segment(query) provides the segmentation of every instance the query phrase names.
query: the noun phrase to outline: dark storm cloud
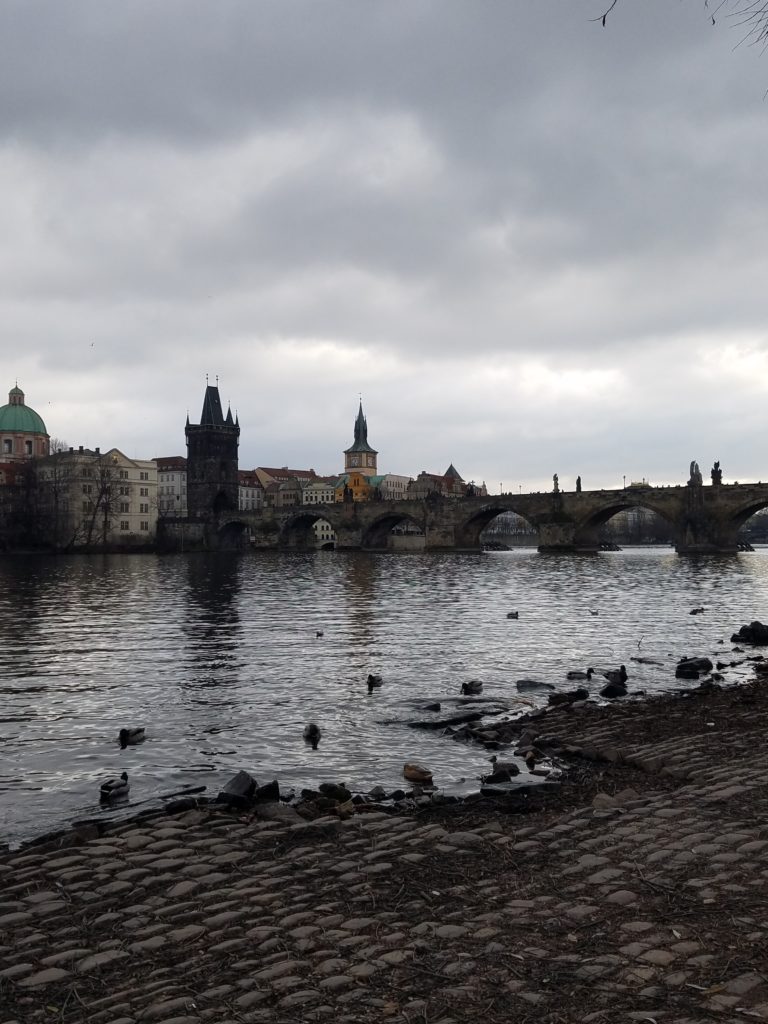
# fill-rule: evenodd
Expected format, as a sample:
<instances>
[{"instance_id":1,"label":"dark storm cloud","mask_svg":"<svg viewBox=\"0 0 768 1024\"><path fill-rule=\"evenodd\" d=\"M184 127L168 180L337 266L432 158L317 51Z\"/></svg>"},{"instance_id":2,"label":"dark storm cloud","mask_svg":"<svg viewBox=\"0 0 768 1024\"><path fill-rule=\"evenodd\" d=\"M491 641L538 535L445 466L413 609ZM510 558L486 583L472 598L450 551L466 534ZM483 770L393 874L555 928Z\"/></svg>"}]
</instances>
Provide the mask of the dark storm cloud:
<instances>
[{"instance_id":1,"label":"dark storm cloud","mask_svg":"<svg viewBox=\"0 0 768 1024\"><path fill-rule=\"evenodd\" d=\"M387 470L411 472L455 462L466 476L551 480L551 471L598 474L673 475L703 448L750 461L739 444L739 423L758 429L761 414L737 399L753 383L765 346L765 74L754 51L732 51L737 35L710 25L702 4L622 3L604 29L589 20L603 11L589 0L310 2L19 3L0 7L0 313L15 350L13 370L54 399L52 432L145 454L181 450L185 408L196 408L204 372L222 372L243 420L242 464L304 462L329 471L338 468L358 390L363 389ZM118 437L100 438L103 423L120 424Z\"/></svg>"}]
</instances>

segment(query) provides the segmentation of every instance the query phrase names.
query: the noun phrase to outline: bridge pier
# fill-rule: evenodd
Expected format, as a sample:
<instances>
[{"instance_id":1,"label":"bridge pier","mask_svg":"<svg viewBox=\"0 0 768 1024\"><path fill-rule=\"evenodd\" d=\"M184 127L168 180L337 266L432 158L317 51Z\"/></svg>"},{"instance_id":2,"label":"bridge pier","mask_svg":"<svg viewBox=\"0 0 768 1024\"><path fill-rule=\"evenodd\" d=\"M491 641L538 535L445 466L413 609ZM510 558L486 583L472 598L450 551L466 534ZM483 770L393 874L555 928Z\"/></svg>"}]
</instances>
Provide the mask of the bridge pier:
<instances>
[{"instance_id":1,"label":"bridge pier","mask_svg":"<svg viewBox=\"0 0 768 1024\"><path fill-rule=\"evenodd\" d=\"M535 524L539 531L539 540L538 551L544 553L568 553L583 550L594 550L590 548L584 548L576 543L576 527L575 523L567 521L565 522L540 522Z\"/></svg>"},{"instance_id":2,"label":"bridge pier","mask_svg":"<svg viewBox=\"0 0 768 1024\"><path fill-rule=\"evenodd\" d=\"M736 531L718 530L710 528L712 524L697 524L698 528L693 524L689 522L683 525L675 540L675 549L678 554L683 555L712 554L737 554L739 549Z\"/></svg>"},{"instance_id":3,"label":"bridge pier","mask_svg":"<svg viewBox=\"0 0 768 1024\"><path fill-rule=\"evenodd\" d=\"M336 528L336 550L360 550L363 546L363 531L361 527L355 523L349 524L339 524Z\"/></svg>"},{"instance_id":4,"label":"bridge pier","mask_svg":"<svg viewBox=\"0 0 768 1024\"><path fill-rule=\"evenodd\" d=\"M714 554L735 554L739 552L738 544L734 542L732 545L719 545L703 543L691 544L682 544L678 542L675 545L676 554L683 555Z\"/></svg>"},{"instance_id":5,"label":"bridge pier","mask_svg":"<svg viewBox=\"0 0 768 1024\"><path fill-rule=\"evenodd\" d=\"M738 552L738 526L717 513L716 509L707 509L702 487L687 487L685 510L676 525L675 549L678 554L734 554Z\"/></svg>"},{"instance_id":6,"label":"bridge pier","mask_svg":"<svg viewBox=\"0 0 768 1024\"><path fill-rule=\"evenodd\" d=\"M469 550L478 551L482 549L480 544L473 546L457 545L454 528L450 528L442 527L434 523L427 523L425 531L425 550L431 551L452 550L461 550L465 551Z\"/></svg>"}]
</instances>

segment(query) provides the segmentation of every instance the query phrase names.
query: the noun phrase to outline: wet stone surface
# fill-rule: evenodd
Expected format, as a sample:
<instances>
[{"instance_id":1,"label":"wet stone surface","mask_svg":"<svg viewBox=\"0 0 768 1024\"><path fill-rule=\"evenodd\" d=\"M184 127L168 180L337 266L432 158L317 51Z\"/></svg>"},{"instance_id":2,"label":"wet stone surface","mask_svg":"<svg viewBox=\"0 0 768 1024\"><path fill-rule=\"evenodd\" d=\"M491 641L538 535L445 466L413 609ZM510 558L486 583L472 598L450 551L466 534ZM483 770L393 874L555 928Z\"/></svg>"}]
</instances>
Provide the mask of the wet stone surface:
<instances>
[{"instance_id":1,"label":"wet stone surface","mask_svg":"<svg viewBox=\"0 0 768 1024\"><path fill-rule=\"evenodd\" d=\"M0 1021L114 1024L280 1021L463 1021L612 1022L655 1020L667 1024L768 1019L768 767L766 698L752 693L749 703L717 718L717 727L670 729L668 713L652 729L654 706L548 715L575 757L612 765L610 799L519 815L493 811L447 814L439 821L374 812L298 825L206 810L136 821L62 851L34 847L0 856ZM632 770L632 790L620 782L621 764ZM674 785L661 788L653 781L673 774ZM648 787L637 781L647 771Z\"/></svg>"}]
</instances>

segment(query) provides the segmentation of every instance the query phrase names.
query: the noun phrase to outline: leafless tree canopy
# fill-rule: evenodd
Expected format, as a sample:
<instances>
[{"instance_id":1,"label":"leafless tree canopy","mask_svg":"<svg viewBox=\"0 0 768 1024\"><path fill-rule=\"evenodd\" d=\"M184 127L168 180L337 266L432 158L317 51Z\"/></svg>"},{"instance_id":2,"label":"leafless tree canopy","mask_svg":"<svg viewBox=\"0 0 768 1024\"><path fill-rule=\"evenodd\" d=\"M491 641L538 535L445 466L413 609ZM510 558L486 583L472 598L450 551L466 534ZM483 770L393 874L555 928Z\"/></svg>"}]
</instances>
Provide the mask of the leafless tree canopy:
<instances>
[{"instance_id":1,"label":"leafless tree canopy","mask_svg":"<svg viewBox=\"0 0 768 1024\"><path fill-rule=\"evenodd\" d=\"M768 0L704 0L704 5L708 12L713 25L717 24L719 19L741 31L741 41L762 46L768 46ZM612 0L598 19L605 27L610 14L619 6L620 0Z\"/></svg>"}]
</instances>

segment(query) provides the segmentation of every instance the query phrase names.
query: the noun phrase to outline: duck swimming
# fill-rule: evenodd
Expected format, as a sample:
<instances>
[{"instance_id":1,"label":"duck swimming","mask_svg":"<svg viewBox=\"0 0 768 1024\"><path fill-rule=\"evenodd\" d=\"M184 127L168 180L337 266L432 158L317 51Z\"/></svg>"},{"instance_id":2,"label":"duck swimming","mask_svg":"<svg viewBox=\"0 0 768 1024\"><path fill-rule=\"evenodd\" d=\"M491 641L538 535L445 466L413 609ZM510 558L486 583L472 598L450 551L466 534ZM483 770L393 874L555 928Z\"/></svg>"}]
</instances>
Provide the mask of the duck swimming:
<instances>
[{"instance_id":1,"label":"duck swimming","mask_svg":"<svg viewBox=\"0 0 768 1024\"><path fill-rule=\"evenodd\" d=\"M383 679L381 675L372 674L368 674L367 681L368 692L371 693L374 688L380 688L383 684Z\"/></svg>"},{"instance_id":2,"label":"duck swimming","mask_svg":"<svg viewBox=\"0 0 768 1024\"><path fill-rule=\"evenodd\" d=\"M625 666L622 664L618 670L609 670L602 673L603 677L610 683L620 683L622 684L626 682L628 678L627 672Z\"/></svg>"},{"instance_id":3,"label":"duck swimming","mask_svg":"<svg viewBox=\"0 0 768 1024\"><path fill-rule=\"evenodd\" d=\"M100 785L100 799L103 801L109 801L128 794L130 788L127 773L124 771L118 779L111 779L107 780Z\"/></svg>"},{"instance_id":4,"label":"duck swimming","mask_svg":"<svg viewBox=\"0 0 768 1024\"><path fill-rule=\"evenodd\" d=\"M567 671L566 678L570 680L590 680L595 671L593 668L589 668L585 671L575 670Z\"/></svg>"},{"instance_id":5,"label":"duck swimming","mask_svg":"<svg viewBox=\"0 0 768 1024\"><path fill-rule=\"evenodd\" d=\"M131 745L135 745L145 740L145 728L141 727L136 727L132 728L122 728L119 730L118 741L122 750Z\"/></svg>"},{"instance_id":6,"label":"duck swimming","mask_svg":"<svg viewBox=\"0 0 768 1024\"><path fill-rule=\"evenodd\" d=\"M321 736L321 732L318 726L314 722L310 722L305 727L303 731L303 737L305 741L311 744L313 750L317 750Z\"/></svg>"},{"instance_id":7,"label":"duck swimming","mask_svg":"<svg viewBox=\"0 0 768 1024\"><path fill-rule=\"evenodd\" d=\"M464 695L476 695L481 693L483 689L483 683L477 680L473 680L466 683L462 683L461 688L461 693Z\"/></svg>"}]
</instances>

